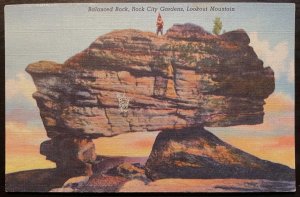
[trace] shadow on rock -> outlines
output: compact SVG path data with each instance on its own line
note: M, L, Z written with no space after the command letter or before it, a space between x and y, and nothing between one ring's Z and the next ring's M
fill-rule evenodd
M9 192L47 192L50 190L54 188L60 187L73 175L59 172L55 169L36 169L38 170L34 170L18 172L9 174L6 174L5 178L6 186L6 191Z

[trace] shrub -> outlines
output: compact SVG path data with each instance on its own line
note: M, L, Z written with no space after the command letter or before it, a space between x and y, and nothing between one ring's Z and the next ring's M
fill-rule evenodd
M221 31L222 27L222 22L220 18L221 17L216 17L214 21L213 33L217 35L219 35Z

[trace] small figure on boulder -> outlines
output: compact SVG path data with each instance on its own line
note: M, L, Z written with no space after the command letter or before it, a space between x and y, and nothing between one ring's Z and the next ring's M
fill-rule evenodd
M157 28L156 34L158 35L160 31L161 35L163 35L163 27L164 23L162 18L159 12L159 15L158 15L156 24Z

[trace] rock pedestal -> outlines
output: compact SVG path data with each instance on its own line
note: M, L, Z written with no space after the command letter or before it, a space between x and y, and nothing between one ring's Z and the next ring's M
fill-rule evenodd
M66 136L60 136L44 142L41 144L40 151L41 154L46 156L46 159L55 162L57 167L57 170L62 173L69 174L74 174L74 176L83 175L92 175L92 165L96 159L95 146L91 139Z

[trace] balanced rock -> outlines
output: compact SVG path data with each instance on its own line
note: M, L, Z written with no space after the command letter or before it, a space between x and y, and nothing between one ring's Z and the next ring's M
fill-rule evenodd
M86 49L70 58L62 64L49 61L42 61L30 64L25 70L32 76L37 90L33 95L37 102L42 120L48 135L52 140L41 145L41 152L49 159L56 162L59 169L68 169L69 164L75 168L81 165L81 171L90 172L90 165L94 160L93 148L89 148L89 157L79 158L75 153L82 150L90 141L86 145L72 141L73 138L86 139L91 139L103 136L115 136L123 133L148 131L175 130L185 131L189 128L199 127L230 126L244 124L257 124L262 123L264 114L263 110L264 100L275 90L274 73L270 67L264 67L262 62L249 45L250 39L244 30L231 31L219 36L213 35L207 32L201 27L191 24L177 24L170 28L164 36L157 36L153 33L136 30L117 30L99 37Z
M231 178L250 179L286 180L291 181L295 181L295 171L287 166L260 159L234 147L221 140L211 133L202 128L189 128L189 129L174 131L164 131L159 133L154 144L150 155L145 167L147 176L153 180L167 178L195 178L206 179L210 178L215 179Z
M134 30L124 30L114 31L99 37L88 48L72 57L62 64L46 61L42 61L31 64L25 70L31 74L38 91L33 95L37 102L45 128L49 137L70 133L78 135L88 135L92 137L107 136L113 136L123 133L141 131L156 131L168 129L179 129L200 126L230 126L244 124L255 124L262 123L264 114L263 110L264 100L274 91L274 73L270 67L264 68L262 62L249 45L249 37L243 30L239 30L216 36L204 31L201 27L191 24L175 25L167 31L166 35L159 37L153 33ZM127 100L126 111L120 111L121 102L119 98Z

